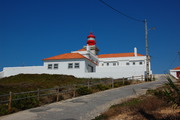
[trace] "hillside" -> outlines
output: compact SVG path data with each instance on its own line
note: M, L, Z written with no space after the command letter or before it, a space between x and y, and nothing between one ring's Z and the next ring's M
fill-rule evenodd
M40 74L19 74L19 75L8 77L0 79L0 95L3 94L9 93L9 91L14 92L22 92L34 90L41 89L52 88L58 86L65 86L74 84L87 83L87 82L89 79L83 78L77 78L73 76L67 75L58 75ZM91 79L92 80L96 81L101 79Z

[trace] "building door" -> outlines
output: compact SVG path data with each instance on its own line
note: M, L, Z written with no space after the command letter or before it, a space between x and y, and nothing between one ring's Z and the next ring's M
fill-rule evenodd
M180 71L177 71L179 72L175 72L177 73L177 77L180 78Z
M89 65L88 66L88 72L94 72L93 69L94 69L93 66Z

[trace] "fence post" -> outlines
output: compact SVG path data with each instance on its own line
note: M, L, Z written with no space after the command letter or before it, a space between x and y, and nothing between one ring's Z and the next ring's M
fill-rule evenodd
M90 80L88 80L88 89L90 89Z
M123 79L123 86L125 82L124 76Z
M153 75L151 73L151 77L150 79L152 82L153 78Z
M144 78L143 80L143 75L141 75L141 79L143 82Z
M56 93L57 91L57 96L56 100L58 103L59 99L59 90L60 88L58 86Z
M134 76L132 76L132 80L134 80Z
M114 88L114 79L112 79L112 88Z
M11 111L12 109L12 92L9 92L9 98L8 107L8 111Z
M39 102L40 99L40 90L38 88L37 93L37 98Z
M152 79L155 80L155 76L154 74Z
M76 88L74 84L73 87L73 97L76 97Z

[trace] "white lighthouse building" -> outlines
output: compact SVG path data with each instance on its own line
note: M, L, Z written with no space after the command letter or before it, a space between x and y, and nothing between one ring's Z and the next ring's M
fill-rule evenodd
M82 48L82 49L68 53L66 53L51 57L43 59L44 65L42 66L19 67L5 67L1 73L0 71L0 77L5 77L20 74L40 74L44 73L49 74L61 74L72 75L76 77L91 78L103 78L107 77L114 78L118 78L134 76L138 76L145 75L146 67L146 56L145 56L141 54L137 53L137 48L134 48L134 51L129 53L125 53L103 54L98 55L99 51L99 50L96 44L95 37L92 32L91 34L87 36L87 45ZM151 70L151 67L149 66L150 71L152 74Z

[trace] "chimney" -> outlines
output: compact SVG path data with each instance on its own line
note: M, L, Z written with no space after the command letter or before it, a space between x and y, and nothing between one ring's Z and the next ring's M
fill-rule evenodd
M86 50L88 53L90 50L90 48L88 44L87 43Z
M135 46L134 51L134 55L136 58L137 54L137 48Z

